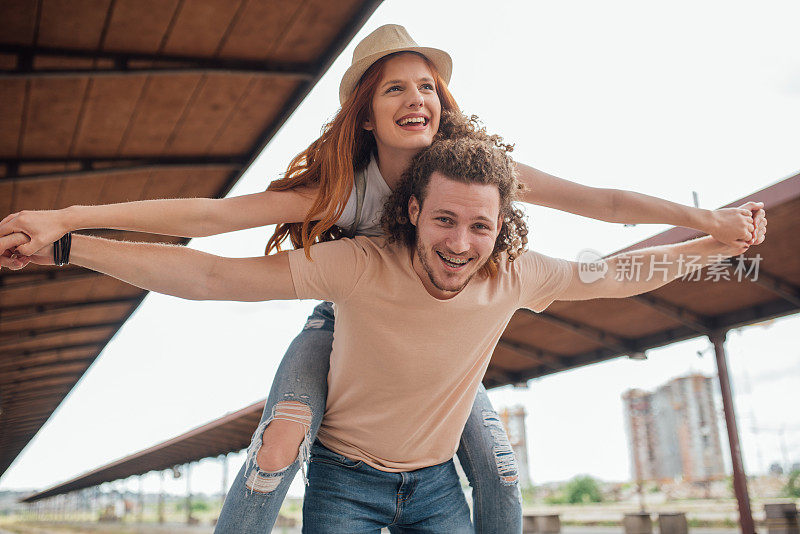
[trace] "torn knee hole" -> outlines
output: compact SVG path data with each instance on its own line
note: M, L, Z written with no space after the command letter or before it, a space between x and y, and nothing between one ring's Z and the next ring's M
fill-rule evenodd
M256 469L252 469L248 477L245 484L247 488L253 492L260 493L268 493L275 490L279 486L283 479L283 473L268 473L262 472Z
M276 404L273 410L273 416L264 429L261 436L261 442L256 455L256 462L259 468L265 471L274 471L284 469L293 463L299 454L300 448L309 430L312 415L310 407L300 401L283 401Z
M274 490L279 486L288 467L292 465L297 458L307 462L310 446L309 432L312 416L311 408L303 402L291 400L284 400L273 406L271 416L260 424L253 436L248 452L245 471L246 486L251 492L268 493ZM304 470L303 477L307 484Z
M513 485L518 483L518 468L513 449L509 441L504 428L497 414L492 411L487 410L483 412L483 422L484 426L488 427L494 442L493 453L498 473L500 480L503 485Z

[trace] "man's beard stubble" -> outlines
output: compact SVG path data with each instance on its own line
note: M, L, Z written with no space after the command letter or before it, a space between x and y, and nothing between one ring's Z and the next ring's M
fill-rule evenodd
M432 285L438 290L453 293L457 293L464 289L474 275L480 269L476 269L464 282L460 287L453 289L441 286L434 277L433 270L428 259L427 252L417 239L416 247L416 251L422 265Z

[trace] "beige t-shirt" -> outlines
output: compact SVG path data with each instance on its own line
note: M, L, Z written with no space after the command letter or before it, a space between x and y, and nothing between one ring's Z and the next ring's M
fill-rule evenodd
M327 407L318 437L326 447L351 459L360 460L377 469L391 472L408 471L441 463L453 458L476 394L494 348L514 312L522 306L540 312L561 294L572 277L569 262L528 251L512 263L502 259L498 275L490 279L476 274L461 292L449 300L438 300L429 294L413 269L410 250L400 244L386 245L383 238L358 237L313 245L310 262L302 249L289 252L290 266L297 297L330 300L336 303L336 320L328 384Z

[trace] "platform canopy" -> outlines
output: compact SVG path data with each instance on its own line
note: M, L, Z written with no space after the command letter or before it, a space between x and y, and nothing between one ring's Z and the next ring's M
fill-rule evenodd
M499 343L484 381L486 388L523 382L529 379L626 355L635 358L644 358L647 350L684 340L800 312L800 259L798 255L797 236L800 231L800 173L729 204L725 207L739 206L750 200L764 202L768 220L768 234L765 243L749 250L740 261L734 259L719 277L707 269L700 273L700 280L677 280L649 293L624 299L599 299L581 302L555 302L543 313L538 314L525 310L518 311L511 320ZM624 251L683 241L700 236L699 232L683 228L674 228L628 247ZM608 274L628 276L628 272ZM737 266L746 270L737 273Z
M603 299L581 302L555 302L541 315L521 309L514 316L495 351L484 381L487 388L517 383L562 371L623 356L643 357L647 350L690 338L706 335L795 313L800 312L800 261L797 254L797 234L800 230L800 174L730 204L735 207L749 200L764 201L768 216L768 237L764 244L748 251L743 263L749 269L758 260L758 277L752 272L739 283L733 263L726 271L730 279L705 280L710 271L704 269L700 281L676 281L648 294L622 299ZM240 450L247 447L259 421L264 400L157 445L25 498L22 502L30 502L177 465ZM697 232L674 228L623 249L628 250L683 241L695 237Z
M227 193L378 6L381 0L82 0L2 0L0 8L0 217L24 209L55 209L77 204L96 204L171 197L222 197ZM0 476L4 473L142 300L146 292L105 276L74 267L40 268L32 266L20 272L0 272ZM129 239L165 241L164 237L105 231L98 235Z

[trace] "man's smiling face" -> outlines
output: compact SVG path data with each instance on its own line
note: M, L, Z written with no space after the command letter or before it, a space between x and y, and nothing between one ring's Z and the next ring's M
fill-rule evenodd
M469 281L490 258L500 231L500 195L496 185L468 184L453 180L438 172L434 172L429 180L422 205L413 195L409 201L409 218L416 228L416 244L413 260L414 269L425 287L432 296L441 299L451 298L463 289Z

